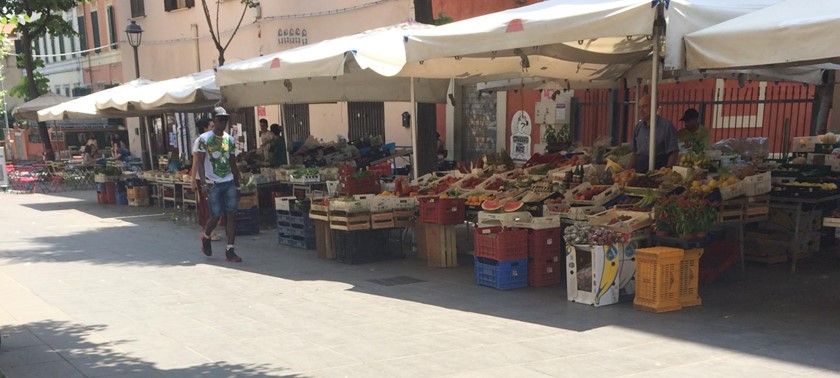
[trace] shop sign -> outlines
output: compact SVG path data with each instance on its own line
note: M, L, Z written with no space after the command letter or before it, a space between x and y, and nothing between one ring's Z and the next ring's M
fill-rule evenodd
M528 160L531 156L531 139L532 121L530 115L525 111L517 111L514 115L511 121L510 128L511 129L510 154L511 158L515 160Z
M278 43L282 45L286 44L295 45L308 45L308 33L306 28L289 28L283 28L279 29L277 35Z

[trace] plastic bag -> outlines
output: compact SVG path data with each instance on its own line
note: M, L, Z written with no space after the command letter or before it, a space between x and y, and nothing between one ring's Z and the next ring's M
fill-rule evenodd
M734 153L739 155L745 160L758 160L767 158L769 154L768 138L764 137L751 137L749 138L732 138L719 141L713 145L713 149L719 150L725 153Z

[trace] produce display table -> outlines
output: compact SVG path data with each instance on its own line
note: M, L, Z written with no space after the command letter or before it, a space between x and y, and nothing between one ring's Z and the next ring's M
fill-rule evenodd
M799 246L800 238L800 229L801 225L800 219L805 208L812 209L822 205L833 203L837 204L840 200L840 194L819 198L799 198L776 196L771 196L771 206L772 208L793 210L795 215L794 220L794 235L793 246ZM791 272L795 274L797 262L796 250L791 257Z

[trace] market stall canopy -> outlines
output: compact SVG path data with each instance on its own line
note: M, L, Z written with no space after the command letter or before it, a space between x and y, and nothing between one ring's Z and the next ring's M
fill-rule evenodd
M456 78L459 84L467 84L535 78L555 80L563 85L569 83L572 88L616 87L621 79L650 79L650 61L653 45L650 39L655 16L654 2L647 0L553 0L481 16L436 27L408 31L403 46L376 44L356 51L354 56L376 72L386 76L441 78ZM664 77L701 76L696 72L686 72L683 66L682 37L686 34L776 3L782 0L758 0L734 4L721 0L671 0L665 14L667 25L665 38ZM806 72L745 72L753 77L818 82L821 72L812 68Z
M133 90L135 88L152 83L152 81L141 78L130 81L122 85L100 91L78 98L38 111L37 113L39 121L45 121L67 119L89 119L115 117L120 117L125 115L104 111L100 111L96 106L98 100L120 95L120 92Z
M823 63L840 63L840 46L837 42L835 33L840 29L840 0L788 0L752 13L685 35L686 61L688 68L697 69L713 69L801 65Z
M209 70L176 78L153 83L115 92L110 96L97 97L96 108L101 111L108 112L122 112L127 116L136 116L169 112L190 112L210 110L221 100L221 93L215 79L215 71Z
M226 105L238 107L284 103L321 103L343 101L411 101L410 79L405 77L385 77L371 70L371 64L380 64L379 60L372 61L366 56L359 56L356 51L386 51L391 48L402 48L404 36L409 32L434 27L413 22L405 22L399 24L266 55L219 67L216 74L216 82L220 87ZM416 101L421 102L445 103L450 78L446 76L445 80L419 79L415 81Z
M17 106L11 113L18 119L37 119L37 111L44 109L72 100L71 98L49 92L32 100Z

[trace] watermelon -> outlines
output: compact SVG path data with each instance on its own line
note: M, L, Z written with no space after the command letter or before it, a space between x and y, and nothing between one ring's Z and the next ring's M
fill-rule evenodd
M497 201L490 199L488 199L483 202L481 206L482 210L490 212L496 212L502 209L503 205Z
M524 203L519 201L510 201L506 203L505 203L503 207L504 208L504 212L514 212L518 211L522 208L524 207Z

